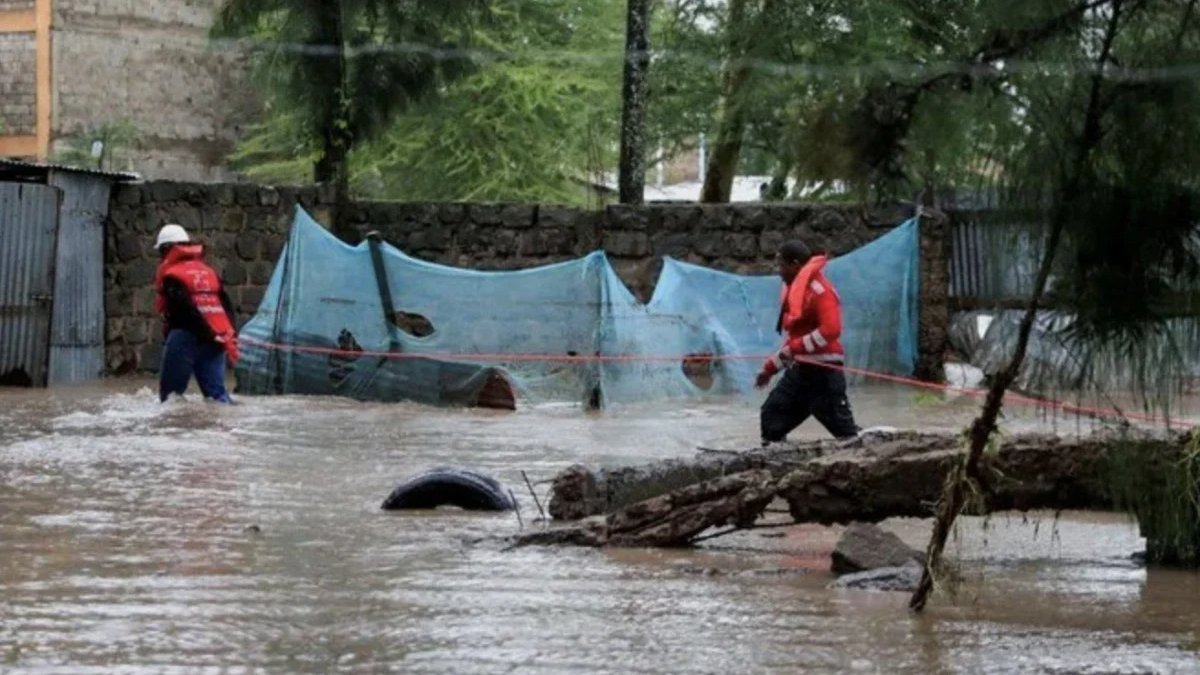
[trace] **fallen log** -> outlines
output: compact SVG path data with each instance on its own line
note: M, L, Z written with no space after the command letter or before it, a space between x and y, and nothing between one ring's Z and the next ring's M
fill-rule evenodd
M854 449L819 457L782 478L779 495L786 500L795 522L846 523L853 521L875 522L892 517L930 517L948 473L961 465L964 444L958 437L903 433L895 438L865 443ZM1182 436L1125 435L1105 434L1080 438L1067 438L1046 434L1025 434L1003 440L981 458L983 480L966 504L966 512L977 515L1006 510L1110 510L1123 508L1113 496L1115 457L1137 457L1143 471L1165 470L1168 463L1181 457L1185 445Z
M712 527L729 524L739 527L748 527L760 516L775 495L777 481L769 471L759 469L739 473L697 483L633 504L602 517L588 518L575 525L518 536L514 542L515 546L565 544L589 546L672 547L685 546L700 533Z
M856 521L873 522L896 516L930 517L945 477L960 461L964 445L960 435L881 431L848 442L822 441L796 444L777 449L717 453L702 451L692 460L671 460L639 466L595 471L576 464L555 477L550 504L551 515L557 519L572 519L618 511L638 502L671 493L692 483L747 470L762 471L779 480L778 488L796 522L845 523ZM1107 510L1116 507L1111 489L1114 451L1138 457L1142 468L1167 470L1168 463L1181 457L1187 441L1184 435L1156 435L1125 431L1080 438L1066 438L1048 434L1027 434L1004 439L984 457L985 475L989 478L972 510L976 512L1046 508Z
M778 478L799 467L805 462L832 450L840 448L846 443L829 440L769 449L756 449L743 452L724 450L700 450L693 459L663 460L636 466L594 470L582 465L574 465L563 470L554 478L548 508L551 517L556 520L575 520L622 509L632 504L707 480L751 470L766 470Z

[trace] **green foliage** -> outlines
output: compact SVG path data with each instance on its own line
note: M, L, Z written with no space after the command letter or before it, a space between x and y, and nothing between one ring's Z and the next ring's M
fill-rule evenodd
M585 192L579 181L585 176L590 152L603 153L602 139L611 138L610 117L572 102L603 96L594 82L570 77L548 78L543 66L509 64L491 68L455 86L444 98L402 117L381 140L356 157L354 183L363 193L397 199L422 200L527 201L577 202ZM599 159L594 168L603 169L605 164Z
M620 107L619 92L623 43L622 22L623 1L615 0L584 2L569 0L541 1L515 0L493 5L496 20L476 37L479 42L504 51L503 57L447 88L443 94L399 117L382 139L355 157L354 186L364 194L395 199L578 202L586 200L584 180L596 177L615 163L615 142ZM594 59L580 60L578 54L594 55Z
M922 64L945 60L979 31L972 22L982 21L971 9L979 3L872 2L745 0L747 18L738 25L730 20L727 2L712 0L667 4L657 23L656 41L666 49L654 72L653 126L661 145L668 148L690 147L700 132L714 133L722 67L740 64L751 69L739 101L747 117L741 172L769 172L807 182L836 180L858 186L860 195L886 187L882 174L907 191L915 182L897 149L918 149L922 169L935 168L943 174L959 170L958 155L937 118L957 121L965 135L968 117L944 105L923 105L926 115L914 115L909 108L922 101L913 94L929 74ZM915 138L909 132L913 119L923 120L922 134ZM731 45L742 45L738 53L731 53ZM730 31L747 33L730 39Z
M912 395L911 404L915 407L919 408L943 406L946 402L945 398L939 394L925 390L920 390Z
M349 177L355 193L375 198L425 200L585 201L585 181L612 166L614 158L623 39L623 2L619 0L495 0L476 2L451 3L476 10L468 24L447 11L433 12L419 30L396 21L359 20L372 37L357 37L352 44L376 61L357 55L349 62L363 74L352 78L350 109L360 111L348 120L348 133L355 143L349 158ZM315 65L295 59L286 49L261 52L256 73L264 90L277 93L268 99L266 117L240 145L230 160L250 177L270 182L301 182L323 152L324 119L319 111L334 104L302 76ZM277 44L287 32L278 13L259 20L253 34L271 36L269 44ZM422 58L407 77L382 61L397 54ZM425 38L450 33L448 25L458 31L452 50ZM443 50L426 59L422 51L432 46ZM378 54L361 46L368 43L378 48ZM398 96L380 95L400 87Z
M321 155L320 140L305 134L299 111L285 111L268 115L268 119L253 126L229 158L231 165L256 182L272 184L303 184L312 180L313 168Z
M1045 57L1076 66L1064 72L1031 72L1007 78L1012 98L1019 102L1027 130L1000 160L1007 171L994 185L1004 204L1036 215L1044 229L1056 221L1064 224L1064 238L1055 269L1054 297L1076 317L1064 341L1093 371L1098 367L1132 372L1132 390L1164 410L1182 387L1183 379L1173 377L1200 349L1200 304L1196 301L1200 278L1200 252L1196 227L1200 220L1200 188L1195 181L1200 155L1200 124L1191 112L1200 102L1200 82L1178 69L1199 57L1200 40L1191 5L1113 0L1060 40L1045 44ZM1107 59L1095 68L1109 35Z
M1116 507L1133 513L1138 520L1142 534L1147 540L1147 557L1150 562L1178 565L1200 566L1200 431L1193 430L1189 435L1186 451L1176 462L1161 462L1150 443L1128 439L1118 444L1109 454L1109 468L1106 480Z
M714 117L720 96L720 62L722 32L714 27L723 19L723 7L717 3L703 2L665 2L655 5L651 21L651 44L657 56L649 73L651 95L648 102L648 120L647 139L650 146L661 146L668 157L696 148L698 134L715 131Z
M342 159L354 146L375 136L401 111L434 94L438 88L470 72L475 64L465 50L482 0L411 0L404 2L382 2L378 0L227 0L222 6L213 29L214 38L239 40L251 47L254 80L265 99L265 127L281 122L296 134L305 147L320 148L315 170L320 181L342 172ZM260 126L254 149L240 158L256 167L261 161L271 166L264 171L250 171L261 176L287 172L280 162L295 159L284 148L267 144L278 137L278 131Z
M666 2L657 16L655 42L662 55L655 61L651 124L658 143L669 149L690 149L699 133L713 134L719 107L719 80L725 67L749 66L751 72L738 101L748 118L742 162L743 172L769 168L802 181L840 180L856 186L860 195L908 197L927 186L979 188L1005 171L1004 161L1031 149L1025 142L1050 129L1038 129L1042 123L1058 127L1050 136L1062 142L1065 122L1079 119L1065 114L1066 94L1085 95L1097 21L1109 3L1072 0L991 0L920 2L913 0L876 0L869 2L744 0L748 19L732 23L725 0ZM1160 26L1180 26L1180 5L1157 3ZM1161 40L1171 36L1170 31L1142 31ZM1157 48L1144 43L1134 49L1152 55ZM1033 111L1042 102L1051 104L1047 110ZM1038 68L1040 60L1055 67ZM731 45L744 45L732 54Z

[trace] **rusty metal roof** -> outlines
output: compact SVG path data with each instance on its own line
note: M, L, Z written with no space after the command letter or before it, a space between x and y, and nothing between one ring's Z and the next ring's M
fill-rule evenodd
M133 182L142 180L140 175L136 173L106 171L59 164L27 162L19 160L0 158L0 179L9 176L15 175L22 178L44 179L50 171L57 171L89 175L108 179L114 182Z

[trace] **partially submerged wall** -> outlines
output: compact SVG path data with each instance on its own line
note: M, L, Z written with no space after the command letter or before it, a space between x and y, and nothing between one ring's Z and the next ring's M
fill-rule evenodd
M553 205L449 203L445 204L364 202L351 205L344 219L352 238L374 230L409 255L453 266L493 270L522 268L574 258L602 248L622 278L643 300L650 296L664 256L743 274L770 274L776 248L785 238L800 237L816 249L839 255L880 236L912 214L904 209L873 210L840 206L734 204L715 206L680 205L612 206L601 212ZM166 222L178 222L208 245L210 262L221 273L238 309L240 325L254 313L287 234L295 203L303 205L320 221L329 224L335 199L328 189L153 182L118 186L114 191L106 248L106 362L110 373L157 369L161 342L153 309L152 282L157 261L152 247L155 231ZM935 213L922 219L922 293L919 373L938 378L948 320L944 217Z

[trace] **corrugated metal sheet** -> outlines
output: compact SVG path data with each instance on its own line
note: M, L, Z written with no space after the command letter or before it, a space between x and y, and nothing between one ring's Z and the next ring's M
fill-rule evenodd
M983 294L983 264L981 260L981 254L986 246L982 239L981 227L975 222L956 222L952 228L952 255L950 263L950 296L958 298L980 298Z
M50 172L65 172L106 178L114 182L129 182L141 180L141 176L137 173L119 172L113 172L59 164L29 162L17 160L0 158L0 176L7 173L44 181Z
M59 191L52 186L17 183L0 183L0 384L39 386L46 384L50 320L54 280L53 271L58 217Z
M1018 299L1026 297L1031 293L1040 259L1040 243L1036 230L1013 223L987 223L968 220L954 223L952 227L952 251L950 263L950 297L981 302Z
M52 385L95 380L102 376L104 367L103 341L104 337L104 224L107 216L111 181L91 174L56 172L51 175L52 184L62 190L63 198L59 213L59 230L55 269L54 303L51 324L48 384Z

